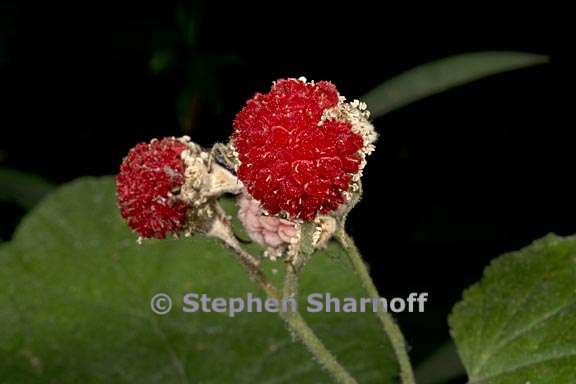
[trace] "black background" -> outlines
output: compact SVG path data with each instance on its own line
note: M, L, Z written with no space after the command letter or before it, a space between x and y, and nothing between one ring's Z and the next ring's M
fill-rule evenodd
M465 287L480 279L483 268L498 254L517 249L550 232L566 235L576 232L574 169L574 124L568 117L570 99L560 90L570 88L562 72L565 66L560 37L567 35L567 24L550 9L472 4L429 8L414 3L401 6L360 4L304 5L293 3L271 5L212 3L185 5L195 15L197 38L192 50L175 37L180 64L176 70L154 75L149 68L150 55L174 32L176 4L162 1L154 4L85 2L37 5L5 1L0 8L5 63L0 67L0 166L32 172L60 184L82 175L114 174L123 156L135 143L157 137L182 134L176 106L190 63L204 63L210 87L219 92L215 99L199 93L200 107L190 134L195 141L207 146L230 135L232 117L255 91L266 91L275 78L305 76L310 79L333 81L347 98L359 97L382 81L413 66L453 54L484 50L518 50L550 55L551 63L495 76L416 103L374 121L381 138L364 174L365 198L350 216L350 231L357 240L384 295L404 295L417 290L431 293L427 313L400 316L416 361L449 337L445 318ZM2 204L1 238L8 239L24 211L9 204ZM231 64L211 67L209 60L232 56Z

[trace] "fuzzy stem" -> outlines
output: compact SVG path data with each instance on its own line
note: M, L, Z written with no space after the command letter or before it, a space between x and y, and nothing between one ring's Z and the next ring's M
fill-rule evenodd
M338 383L352 384L357 382L336 359L328 349L324 345L305 321L298 311L294 312L280 312L281 317L285 320L291 330L297 335L300 340L316 358L322 365L323 367L331 373ZM297 300L298 282L298 276L296 268L291 264L287 264L286 273L283 290L283 300L290 299Z
M357 382L337 360L334 356L324 345L314 332L308 325L298 311L293 312L289 311L285 312L279 311L280 317L285 320L289 328L305 346L315 358L334 378L338 383L345 384L357 384ZM288 298L287 293L291 296L295 296L297 287L297 280L296 271L289 266L287 269L287 283L285 287L284 295L270 282L262 270L254 257L243 249L240 244L226 225L216 225L213 229L210 234L219 238L229 248L233 251L236 257L247 271L253 280L264 290L269 297L280 301L284 298Z
M290 264L286 264L286 274L284 282L283 293L283 299L291 299L298 300L298 276L296 268Z
M338 383L347 384L357 384L357 382L350 374L336 359L332 354L319 339L314 332L308 325L299 312L281 312L281 316L286 322L291 330L296 334L298 338L314 356L317 360L333 377Z
M387 312L379 308L377 315L381 322L384 330L390 341L400 366L400 373L403 384L415 384L415 380L413 371L402 332L391 315ZM346 251L356 273L359 277L364 287L372 299L379 299L380 296L361 255L352 238L347 234L342 226L335 235L337 239Z

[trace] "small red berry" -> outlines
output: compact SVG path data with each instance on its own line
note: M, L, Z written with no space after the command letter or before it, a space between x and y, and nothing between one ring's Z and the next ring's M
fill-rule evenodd
M132 148L124 159L116 179L116 188L118 204L122 216L130 227L141 236L147 238L163 238L169 233L175 233L184 227L186 221L187 205L173 195L180 190L185 181L185 166L180 154L188 147L185 143L174 138L165 138L161 140L153 140L149 143L141 143Z
M345 202L354 176L360 173L365 155L370 152L376 135L367 120L368 115L364 105L358 110L359 101L346 105L334 85L325 81L314 83L299 79L284 79L274 83L269 93L257 93L237 115L234 121L233 142L240 164L236 173L251 195L260 202L263 208L270 214L285 213L293 219L312 220L319 213L325 214L336 210Z

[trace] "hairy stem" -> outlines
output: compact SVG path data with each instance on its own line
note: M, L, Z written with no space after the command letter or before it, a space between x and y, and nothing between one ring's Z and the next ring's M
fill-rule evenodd
M390 341L400 366L400 373L403 384L415 384L415 380L413 371L402 332L393 318L389 313L379 308L377 314L382 326ZM336 237L346 251L356 273L359 277L364 287L372 299L378 299L380 296L363 259L352 238L347 234L342 226L335 234Z
M246 270L254 281L264 290L269 297L280 301L286 298L293 297L296 301L297 278L295 269L288 265L284 292L280 292L268 279L262 270L257 260L250 254L243 249L227 225L215 225L213 229L210 234L219 238L229 248L233 251L236 257ZM338 383L345 384L357 384L357 382L337 360L332 353L328 350L302 317L298 311L293 312L289 311L286 312L280 311L280 315L286 322L290 330L310 352L315 358L333 377Z
M338 383L347 384L357 384L357 382L337 360L319 339L303 318L298 312L281 312L281 318L282 316L291 330L295 333L298 338L314 356L317 360L333 377Z
M357 383L356 381L336 359L332 354L319 339L297 310L296 312L281 312L281 316L286 322L291 330L297 335L300 340L316 358L326 370L328 370L339 383ZM286 273L283 290L283 300L290 299L297 300L298 284L298 270L291 264L287 264Z
M298 276L296 268L290 264L286 264L286 275L284 280L283 295L283 299L291 299L298 300Z

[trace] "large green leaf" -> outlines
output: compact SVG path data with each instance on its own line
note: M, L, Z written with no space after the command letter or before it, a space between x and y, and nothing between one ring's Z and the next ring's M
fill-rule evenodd
M469 376L470 384L515 384L522 383L555 384L574 383L576 376L576 237L562 238L550 235L522 250L505 255L497 259L487 268L481 281L465 291L463 301L456 305L450 319L450 325L462 359Z
M84 178L62 187L45 199L20 225L12 242L0 249L0 383L12 383L328 383L332 380L289 333L277 315L269 313L242 313L233 318L221 313L181 313L181 297L186 292L206 293L212 297L240 297L250 292L263 296L226 249L215 241L199 236L184 240L147 241L139 246L117 212L112 178ZM397 371L392 352L374 314L324 313L303 313L308 321L338 358L361 383L392 383ZM343 260L338 248L332 245L327 251L314 255L302 278L301 285L304 295L314 292L330 292L334 297L365 296L358 281ZM174 308L167 316L153 315L149 306L150 297L164 291L174 299ZM282 269L279 263L266 262L266 271L272 275L272 268Z
M369 92L362 98L367 104L374 117L378 117L415 101L482 78L488 76L503 72L544 63L548 60L546 56L520 52L482 52L470 53L452 56L416 67L386 81Z

